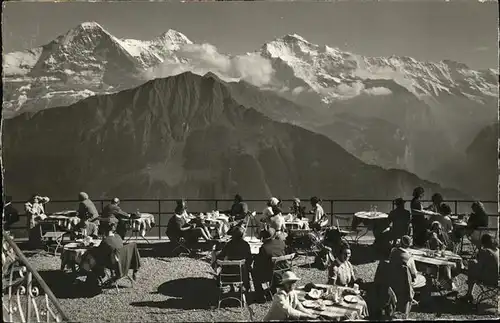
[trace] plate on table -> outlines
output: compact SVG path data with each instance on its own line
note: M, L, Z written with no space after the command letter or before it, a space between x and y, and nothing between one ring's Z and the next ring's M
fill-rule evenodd
M336 303L332 300L322 300L323 305L328 306L332 306Z
M326 304L318 300L306 300L302 302L302 305L307 308L310 308L320 310L324 310Z
M317 289L311 289L311 291L307 293L307 296L312 299L316 300L320 298L323 293L321 290Z
M347 288L349 289L344 289L343 294L348 295L360 295L360 290L355 290L351 288Z
M345 302L350 303L357 303L358 301L358 297L354 295L345 295L347 296L343 296L345 297L343 298Z

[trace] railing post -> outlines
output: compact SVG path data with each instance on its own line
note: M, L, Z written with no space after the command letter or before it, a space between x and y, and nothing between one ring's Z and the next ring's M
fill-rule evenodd
M458 201L456 200L454 201L455 215L459 214L458 213Z
M330 221L330 224L333 225L334 211L334 204L333 200L330 200L330 208L331 212L330 219L331 217Z
M31 320L32 303L31 305L32 298L31 296L32 290L32 273L30 272L28 272L27 277L27 284L26 301L27 311L26 318L26 322L30 322Z
M161 221L161 201L159 198L158 203L158 224L159 236L159 240L161 240L162 236L161 230L162 232Z
M218 201L216 198L215 203L215 211L218 211Z
M102 200L100 201L101 207L101 214L102 214L104 207L104 200Z

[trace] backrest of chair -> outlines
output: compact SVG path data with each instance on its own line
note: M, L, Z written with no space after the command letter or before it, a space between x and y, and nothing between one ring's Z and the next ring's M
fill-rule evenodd
M246 260L244 259L240 260L217 260L217 263L222 269L218 277L221 283L243 283L243 272ZM229 270L224 270L225 266ZM239 279L236 282L235 279ZM238 270L234 269L238 268Z

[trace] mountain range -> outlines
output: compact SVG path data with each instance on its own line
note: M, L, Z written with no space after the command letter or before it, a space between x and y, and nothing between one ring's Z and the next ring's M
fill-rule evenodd
M125 198L152 197L229 198L237 191L249 199L267 196L307 196L320 195L324 198L345 198L390 199L400 195L407 196L415 186L422 185L431 193L439 191L449 198L467 198L465 194L421 179L406 171L385 169L364 163L324 136L291 124L274 121L256 110L242 105L232 96L230 88L213 74L202 76L187 72L176 76L149 81L141 86L116 93L91 97L69 106L45 110L35 114L24 114L5 121L4 126L3 159L5 170L5 184L9 194L20 198L38 192L61 198L73 198L75 193L83 190L95 197L119 196Z
M37 48L4 55L4 117L8 119L25 112L34 112L53 107L66 106L95 95L106 95L133 88L152 79L175 75L187 71L203 75L210 71L240 104L258 111L275 121L286 122L326 136L366 163L389 169L395 168L408 170L423 178L437 180L443 184L454 183L454 174L440 171L454 161L464 158L467 148L481 131L497 120L498 70L475 71L463 64L450 61L434 62L420 62L412 58L394 56L382 58L365 57L323 45L314 45L295 33L270 41L254 52L236 56L220 54L214 46L206 44L195 44L178 31L170 30L148 41L116 38L97 23L91 22L81 24L48 44ZM482 177L494 176L491 169L480 169ZM467 184L453 187L470 192Z

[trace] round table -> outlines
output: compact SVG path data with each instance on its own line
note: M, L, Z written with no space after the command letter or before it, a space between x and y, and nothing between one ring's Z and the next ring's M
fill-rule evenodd
M83 256L87 251L91 249L99 246L102 240L93 240L91 245L85 246L80 242L74 242L66 244L63 248L61 255L61 268L62 272L67 266L74 271L76 271L76 266L80 264Z
M388 219L388 214L381 212L373 212L361 211L354 214L352 225L352 230L356 231L357 226L363 222L366 226L366 230L360 234L358 233L355 239L357 243L363 237L371 230L375 236L383 231L383 229L387 228L388 224L386 223Z

